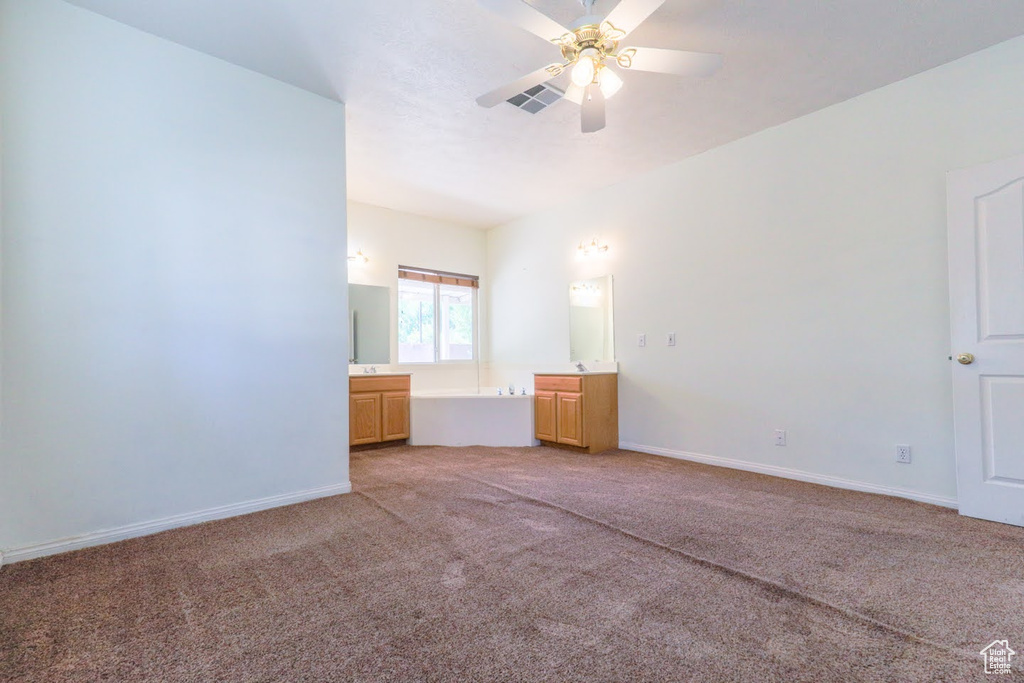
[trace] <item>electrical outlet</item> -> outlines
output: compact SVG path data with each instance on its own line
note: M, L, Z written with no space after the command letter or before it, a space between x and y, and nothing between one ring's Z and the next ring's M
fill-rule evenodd
M667 338L667 346L676 346L676 333L668 333Z
M645 347L646 345L646 334L639 334L637 338L637 343L638 347Z
M912 462L911 455L911 449L910 445L904 444L896 444L896 462L901 463L908 464Z
M776 429L774 433L775 437L775 446L786 446L787 442L787 435L786 430L780 429Z

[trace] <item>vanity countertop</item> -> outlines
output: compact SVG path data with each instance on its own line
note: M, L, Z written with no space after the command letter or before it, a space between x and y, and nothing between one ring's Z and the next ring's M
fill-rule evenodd
M363 377L386 376L411 376L412 372L402 372L380 371L373 373L365 373L360 371L358 372L350 372L348 377Z
M573 370L575 371L555 372L538 372L532 373L536 376L575 376L598 375L617 375L618 371L586 371L582 372Z

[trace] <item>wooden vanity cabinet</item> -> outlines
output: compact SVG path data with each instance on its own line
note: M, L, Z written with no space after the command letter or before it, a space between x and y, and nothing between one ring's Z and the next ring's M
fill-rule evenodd
M556 375L538 374L535 378L535 437L546 444L565 446L595 454L618 446L617 374Z
M386 443L408 439L410 434L410 417L409 412L411 379L409 375L392 375L386 376L356 375L350 377L350 446L357 446Z

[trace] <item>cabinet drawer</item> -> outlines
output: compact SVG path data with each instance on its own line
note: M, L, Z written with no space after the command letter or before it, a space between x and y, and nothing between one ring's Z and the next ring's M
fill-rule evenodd
M410 387L410 376L380 376L376 377L372 376L350 376L350 393L375 392L400 391L409 391Z
M582 377L542 375L535 375L535 390L555 391L582 392Z

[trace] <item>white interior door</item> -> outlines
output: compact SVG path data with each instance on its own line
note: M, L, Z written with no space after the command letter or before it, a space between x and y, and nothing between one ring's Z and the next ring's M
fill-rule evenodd
M955 436L960 514L1024 526L1024 156L948 174L948 217Z

